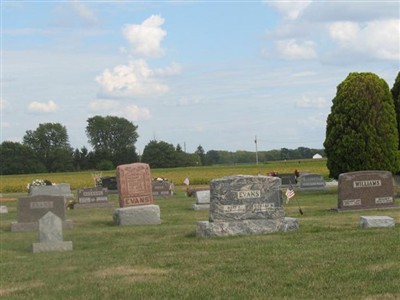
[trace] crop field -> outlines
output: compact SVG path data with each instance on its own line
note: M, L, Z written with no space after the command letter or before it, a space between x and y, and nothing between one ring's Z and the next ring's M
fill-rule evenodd
M182 185L185 178L189 178L191 184L196 185L202 185L207 184L213 179L231 175L266 175L273 171L281 173L293 173L296 169L301 172L318 173L323 175L328 180L328 172L325 158L318 160L307 160L285 161L280 161L263 164L220 166L190 167L186 168L155 169L151 169L152 177L164 177L170 180L177 186ZM72 190L94 186L93 174L100 173L104 176L115 176L115 171L85 171L83 172L59 173L33 174L23 175L6 175L0 177L0 193L18 193L27 191L27 184L36 179L46 179L54 183L69 183Z
M246 174L267 174L272 171L291 173L296 169L303 172L321 173L327 178L325 161L280 162L260 165L226 166L152 170L152 177L162 176L173 180L177 186L175 195L168 197L155 197L155 204L161 208L161 225L119 226L114 223L112 217L114 209L118 207L118 194L109 194L109 200L114 207L70 209L66 211L66 218L73 222L73 229L63 230L63 240L73 242L73 251L32 253L32 244L38 241L38 232L11 232L11 223L17 219L17 196L26 195L25 184L35 178L48 179L55 182L70 182L73 188L94 186L90 172L59 174L39 174L19 176L4 176L2 186L16 187L21 180L22 191L3 193L1 205L7 206L9 213L0 215L0 298L9 300L34 299L204 299L359 299L367 300L400 299L400 262L399 258L400 242L400 210L378 210L335 212L330 209L337 207L337 186L316 192L295 190L296 194L284 207L286 216L298 219L301 228L297 231L212 238L201 238L196 236L196 222L208 220L208 211L193 211L190 206L196 201L193 197L188 197L181 186L184 178L189 177L192 183L205 184L211 179L229 175ZM383 215L393 217L396 223L396 227L363 229L359 227L360 215ZM103 172L103 176L114 175L114 172ZM400 199L395 198L396 205L400 204Z

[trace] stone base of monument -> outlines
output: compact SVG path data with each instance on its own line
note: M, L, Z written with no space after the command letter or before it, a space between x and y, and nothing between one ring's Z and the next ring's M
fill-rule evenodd
M115 209L113 217L114 221L117 225L142 225L161 224L160 213L160 209L158 205L144 205L140 206L136 206L119 208Z
M210 204L192 204L192 209L195 210L209 210L210 206Z
M388 216L361 216L360 219L360 227L363 228L383 227L394 227L395 225L394 219Z
M65 251L71 251L73 250L73 246L72 241L59 241L57 242L45 242L33 243L32 247L33 253L45 252L58 251L58 252Z
M274 219L250 219L238 221L216 221L212 222L206 221L197 221L196 236L201 237L231 236L235 235L256 234L261 234L277 232L282 231L282 232L295 231L299 229L299 225L297 219L293 218L285 217L286 218Z
M112 207L113 205L113 203L111 202L95 202L91 203L78 203L74 204L74 209L77 208L77 209L82 208L95 208Z
M24 222L26 223L11 222L11 232L15 232L32 231L37 231L39 227L39 223L37 222ZM65 229L72 229L73 227L73 221L71 220L66 220L62 222L62 228Z

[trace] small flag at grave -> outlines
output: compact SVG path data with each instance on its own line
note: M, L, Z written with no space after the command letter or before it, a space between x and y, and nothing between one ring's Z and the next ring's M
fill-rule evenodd
M285 194L287 198L286 203L289 203L290 198L294 197L295 195L295 191L294 193L293 187L291 183L289 183L289 185L287 189Z
M189 180L190 179L186 178L185 179L183 182L184 184L188 186L189 184Z

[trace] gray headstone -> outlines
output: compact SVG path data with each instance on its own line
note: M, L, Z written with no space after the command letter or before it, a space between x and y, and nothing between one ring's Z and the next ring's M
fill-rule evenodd
M210 183L210 221L220 220L225 221L234 220L257 219L268 219L284 218L284 213L282 203L280 188L280 179L276 177L264 176L252 176L241 175L237 176L231 176L213 180Z
M78 192L78 203L74 204L74 208L85 208L106 207L111 207L112 203L108 201L108 190L107 188L99 187L95 187L93 188L79 189Z
M33 252L35 253L39 252L60 251L68 251L72 250L72 242L63 242L62 220L56 215L49 210L39 221L39 243L33 243Z
M392 173L385 171L361 171L357 172L343 173L339 175L338 186L338 210L344 210L370 209L379 208L385 208L394 207L394 194Z
M152 183L152 193L154 197L165 197L172 196L173 194L173 189L174 189L173 185L170 181L166 180L161 181L159 180L153 180Z
M295 185L296 183L296 177L294 173L285 173L281 174L278 174L278 176L281 180L281 184L284 185L288 185L290 184Z
M30 196L43 195L58 196L62 196L66 198L73 198L74 196L72 193L70 188L70 184L66 183L59 183L61 184L51 185L31 186L29 190L29 194Z
M302 190L317 190L324 189L326 188L326 184L322 174L304 174L300 176L299 175L298 182L299 188Z
M360 219L360 226L363 228L382 227L394 227L395 225L394 219L388 216L361 216Z
M144 225L159 224L161 223L160 214L160 209L158 205L147 205L143 206L125 207L115 209L113 217L114 221L117 225Z
M209 221L201 221L197 223L196 236L206 237L260 233L267 233L279 231L290 231L299 229L297 219L291 218L285 218L282 203L280 187L281 180L279 177L238 175L212 180L210 184L210 214Z
M198 190L197 192L196 190L195 196L196 200L196 204L209 204L210 202L210 190Z
M5 206L1 205L0 208L0 214L7 214L8 212L8 210L7 206Z
M11 231L15 232L18 231L23 231L38 230L38 221L49 211L53 213L59 217L63 222L63 228L73 228L72 220L66 220L65 213L65 204L64 197L62 196L36 195L38 196L22 197L18 199L17 210L17 222L11 222Z

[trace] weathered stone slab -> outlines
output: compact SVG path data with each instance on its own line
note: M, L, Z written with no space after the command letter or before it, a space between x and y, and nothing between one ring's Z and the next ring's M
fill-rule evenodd
M35 253L39 252L58 251L68 251L72 250L72 242L63 242L62 221L60 218L50 211L49 210L39 221L39 243L33 243L33 252Z
M319 174L304 174L300 176L299 175L298 182L299 188L302 190L317 190L326 189L326 183L323 177L323 175Z
M291 218L285 218L282 203L280 187L281 180L279 177L238 175L239 176L230 176L210 181L210 216L209 221L201 221L197 223L196 236L206 237L236 235L262 233L269 233L279 231L293 231L299 228L297 219Z
M65 202L63 196L37 195L38 196L22 197L18 199L17 210L17 222L11 222L11 232L38 230L38 222L46 213L50 211L59 217L63 222L65 228L72 228L73 224L71 220L65 220Z
M138 206L128 207L119 208L115 209L113 217L114 221L117 225L142 225L159 224L161 223L160 214L160 209L158 205L146 205L142 206Z
M145 205L149 205L153 204L153 200L150 169L149 165L144 163L134 163L132 164L127 164L118 166L116 171L117 175L117 182L119 194L119 199L120 207L124 207Z
M8 210L7 206L5 206L1 205L0 208L0 214L7 214L8 212Z
M296 177L294 173L281 173L283 174L278 174L278 176L281 180L281 184L284 185L288 185L290 184L295 185L296 183Z
M111 207L112 203L108 201L108 189L106 188L99 187L95 187L93 188L79 189L78 192L78 203L74 204L74 208L90 208L107 207Z
M381 227L394 227L395 225L394 219L388 216L361 216L360 219L360 227L364 228Z
M196 204L210 204L210 190L197 190L195 194Z
M262 234L276 232L281 231L285 232L298 230L299 226L297 219L293 218L281 218L279 219L255 219L251 220L251 219L239 221L226 221L228 222L218 221L213 222L205 221L201 221L197 222L196 236L203 237L230 236L238 235L255 234Z
M361 209L384 208L394 207L394 194L392 173L385 171L361 171L357 172L352 172L340 174L338 182L338 210L356 210Z
M66 198L73 198L74 196L71 191L70 186L70 184L66 183L59 183L61 184L51 185L31 186L30 185L29 191L29 195L32 196L41 195L58 196L62 196Z
M237 176L230 176L219 179L212 180L210 183L210 221L228 221L252 219L275 219L284 217L280 188L280 178L268 176L254 176L241 175Z
M170 181L166 180L161 180L163 181L157 180L153 180L152 183L152 193L154 197L168 197L173 195L174 193L174 186Z

